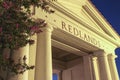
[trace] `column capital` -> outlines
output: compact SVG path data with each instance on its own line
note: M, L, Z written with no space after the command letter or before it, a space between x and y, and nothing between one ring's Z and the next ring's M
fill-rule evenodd
M112 54L108 54L108 58L110 59L114 59L117 58L117 55L110 53Z
M52 32L53 30L53 29L52 25L48 24L44 27L40 29L44 32L45 31Z
M115 54L111 53L112 54L108 54L108 56L110 68L112 79L113 80L119 80L119 78L116 66L115 59L117 56Z
M110 69L108 61L108 54L103 50L98 50L100 51L95 51L94 54L98 59L98 64L100 72L100 80L112 80L111 76Z
M98 58L93 56L92 59L94 61L98 60L96 59Z
M35 72L35 79L33 80L52 80L52 49L51 36L53 28L52 26L48 24L49 25L45 25L47 26L40 29L44 32L39 33L37 37L37 41L36 56L36 62L35 67L36 65Z
M107 55L104 50L100 50L93 52L94 53L93 56L100 57L106 57Z

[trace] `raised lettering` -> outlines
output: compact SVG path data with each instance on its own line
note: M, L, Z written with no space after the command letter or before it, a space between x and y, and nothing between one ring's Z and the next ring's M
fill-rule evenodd
M78 36L79 34L77 29L75 28L73 28L73 32L75 36Z
M67 31L67 29L66 25L62 20L62 29Z
M68 30L71 34L73 31L72 30L72 26L70 25L68 25Z
M83 40L85 40L85 41L94 45L100 47L101 45L99 40L94 38L94 37L89 34L88 34L80 29L79 29L76 27L69 24L66 24L66 23L62 21L62 29L72 34L77 37L78 37Z
M79 36L82 40L83 39L82 34L82 33L79 29Z

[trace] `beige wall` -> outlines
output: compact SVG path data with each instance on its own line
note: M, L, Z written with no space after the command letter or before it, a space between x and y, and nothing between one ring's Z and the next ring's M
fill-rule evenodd
M63 71L63 80L84 80L84 76L83 78L84 74L83 67L83 64L78 64L80 65L77 65L73 67Z

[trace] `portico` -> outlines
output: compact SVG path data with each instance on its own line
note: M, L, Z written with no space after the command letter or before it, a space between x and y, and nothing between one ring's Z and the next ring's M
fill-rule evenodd
M119 80L118 73L116 67L115 60L116 56L114 52L116 48L120 46L119 42L120 40L120 39L117 34L111 27L98 12L93 5L89 0L85 0L77 1L75 2L73 0L69 0L68 4L66 1L62 0L58 0L58 2L51 3L51 7L57 11L53 14L49 14L44 12L38 12L42 10L40 9L36 9L36 13L35 18L40 18L45 19L48 23L46 27L42 28L43 33L42 31L40 34L33 36L33 37L36 41L35 45L31 46L30 50L36 52L33 55L31 51L29 57L34 57L33 62L29 61L31 65L32 64L35 64L35 71L29 73L29 79L33 79L34 76L34 80L52 80L52 74L54 73L58 75L58 80ZM73 7L69 7L69 5L74 6L76 6L76 9L80 9L80 15L77 14L79 13L75 10L77 12L71 11ZM81 3L82 4L78 5L77 4L77 3ZM74 3L73 5L72 2L74 2ZM41 13L41 15L38 14Z

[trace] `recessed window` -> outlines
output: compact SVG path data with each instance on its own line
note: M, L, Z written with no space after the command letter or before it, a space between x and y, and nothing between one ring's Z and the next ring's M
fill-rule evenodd
M53 74L53 80L58 80L58 75L54 73Z

